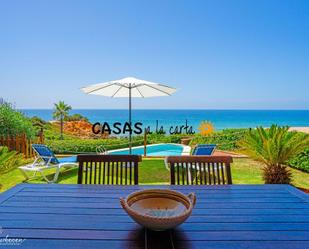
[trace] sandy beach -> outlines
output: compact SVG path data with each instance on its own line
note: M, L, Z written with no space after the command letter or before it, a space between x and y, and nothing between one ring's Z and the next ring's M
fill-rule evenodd
M288 130L293 131L297 131L307 133L309 134L309 127L290 127L290 129Z

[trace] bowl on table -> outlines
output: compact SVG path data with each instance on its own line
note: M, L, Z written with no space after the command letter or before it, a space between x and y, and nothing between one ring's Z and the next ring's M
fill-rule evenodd
M120 202L123 208L131 218L141 225L149 229L157 231L161 231L174 228L184 222L191 214L196 202L196 197L194 193L192 193L185 195L177 191L165 189L149 189L135 192L129 195L125 198L120 198Z

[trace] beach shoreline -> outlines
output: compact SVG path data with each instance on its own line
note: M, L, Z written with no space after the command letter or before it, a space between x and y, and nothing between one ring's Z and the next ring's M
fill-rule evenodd
M289 131L290 130L291 131L295 131L307 133L309 134L309 127L307 126L303 126L305 127L290 127Z
M155 129L157 123L165 129L169 129L170 127L183 124L187 121L189 126L194 127L195 131L199 132L198 128L203 121L207 121L211 122L216 130L246 128L255 128L259 126L270 127L273 123L282 126L298 127L309 127L309 110L301 111L276 111L264 110L256 111L220 110L221 111L211 110L132 110L132 118L133 122L142 122L145 128L149 126L153 129ZM79 114L87 118L92 123L101 122L107 122L110 124L117 122L125 123L128 119L128 114L127 110L80 110L77 109L70 111L70 115ZM53 119L53 110L23 110L23 112L26 116L31 117L36 116L46 121Z

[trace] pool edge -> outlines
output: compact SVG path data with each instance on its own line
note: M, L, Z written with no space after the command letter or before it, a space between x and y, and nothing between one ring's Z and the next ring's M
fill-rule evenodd
M176 143L158 143L156 144L148 144L147 146L149 147L159 145L166 145L166 144L182 146L183 148L183 152L182 150L181 156L190 155L191 149L191 147L190 146ZM148 156L140 155L140 156L148 158L164 158L167 156ZM126 150L129 148L120 148L122 149L109 150L108 153L120 151ZM144 145L140 145L142 146L135 146L131 148L133 149L137 149L144 148Z

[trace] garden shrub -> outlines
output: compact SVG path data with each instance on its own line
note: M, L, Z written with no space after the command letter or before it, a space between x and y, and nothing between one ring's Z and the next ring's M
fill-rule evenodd
M299 154L289 161L289 165L292 167L308 172L309 172L309 148L306 148L303 152L299 153Z
M108 150L118 149L123 148L128 148L128 138L109 138L107 139L76 139L54 140L46 140L46 144L56 153L62 154L77 153L83 153L96 152L97 146L104 146ZM143 144L143 137L132 137L132 146L137 146Z
M128 138L124 137L101 139L88 139L72 138L68 137L63 140L46 139L46 143L55 153L59 153L63 154L68 153L83 153L96 152L96 148L99 146L104 146L108 150L127 148L129 145ZM235 150L239 148L238 143L243 137L246 131L245 129L236 129L230 130L219 131L210 136L204 137L200 135L194 135L190 145L205 143L214 143L218 144L218 148L224 150ZM180 143L182 137L187 137L189 136L184 134L172 135L167 135L154 133L147 135L147 144L166 143ZM143 136L132 136L132 146L139 146L144 145Z
M181 142L181 138L186 136L188 136L183 134L173 135L167 135L156 133L152 133L154 134L148 134L147 137L147 142L148 144L163 143L179 143Z
M111 150L125 148L129 147L128 138L124 137L117 137L119 138L96 139L83 139L75 138L71 139L69 138L62 140L46 140L46 144L56 153L60 154L79 153L83 153L96 152L97 146L104 146L107 150ZM168 136L161 134L149 134L147 137L147 144L162 143L179 143L181 138L185 135L174 135ZM140 146L144 144L143 136L132 136L132 146Z
M63 119L65 120L63 121L84 121L89 122L87 117L84 116L80 114L75 114L71 115L69 115Z
M243 139L245 135L248 130L246 129L224 129L226 130L219 131L214 133L207 136L203 136L199 134L196 134L194 138L191 140L190 144L191 146L195 146L197 144L216 144L218 149L223 150L231 151L240 149L240 147L239 142Z
M22 155L17 153L16 151L8 151L10 150L6 147L4 147L0 146L0 173L4 173L10 170L19 166L22 160Z
M29 138L34 136L35 131L31 121L20 112L14 109L12 105L0 99L0 135L16 135L27 134L25 135Z

